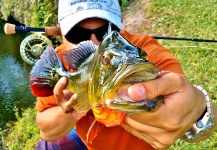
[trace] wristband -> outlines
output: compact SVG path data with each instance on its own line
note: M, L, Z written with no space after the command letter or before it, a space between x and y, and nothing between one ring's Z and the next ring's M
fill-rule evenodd
M206 90L199 86L195 85L194 86L198 89L205 95L206 103L206 109L200 118L193 124L192 128L185 133L185 134L180 138L189 142L195 138L201 135L210 129L214 124L214 117L212 108L212 104L209 96Z

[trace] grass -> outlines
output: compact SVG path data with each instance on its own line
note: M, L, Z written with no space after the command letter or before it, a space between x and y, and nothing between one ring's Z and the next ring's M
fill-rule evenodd
M7 124L7 130L0 131L0 135L2 136L3 142L3 147L4 149L15 150L30 150L34 149L38 141L40 140L39 129L37 126L35 118L36 114L36 110L33 108L28 108L24 110L23 111L22 116L19 115L18 110L19 109L15 108L15 113L17 120L16 122L11 122Z

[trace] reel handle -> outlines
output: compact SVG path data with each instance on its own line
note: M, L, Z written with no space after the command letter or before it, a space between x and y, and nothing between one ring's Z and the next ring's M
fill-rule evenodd
M14 34L17 32L15 31L31 32L43 32L48 36L57 36L61 35L60 31L57 28L53 27L37 28L30 27L26 26L15 26L14 24L6 23L4 26L4 30L5 34Z

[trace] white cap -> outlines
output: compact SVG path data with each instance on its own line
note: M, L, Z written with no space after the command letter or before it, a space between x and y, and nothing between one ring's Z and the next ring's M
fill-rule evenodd
M61 29L63 35L66 35L70 30L72 28L77 24L82 21L89 18L99 18L104 19L110 22L115 25L120 29L123 29L122 22L122 15L120 6L118 0L68 0L59 0L58 13L58 21L60 25Z

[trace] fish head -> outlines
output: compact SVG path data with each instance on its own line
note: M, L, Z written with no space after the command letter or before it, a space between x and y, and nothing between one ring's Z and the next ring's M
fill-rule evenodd
M113 31L103 40L99 47L99 48L98 52L102 54L96 54L97 57L97 55L101 55L100 58L100 66L103 68L109 68L105 70L110 70L110 71L115 73L118 72L125 67L128 66L141 63L148 62L147 60L147 56L146 52L141 49L141 48L134 46L123 37L116 31Z
M118 89L123 86L150 80L155 79L158 75L158 68L152 63L147 60L147 55L145 51L138 47L134 46L116 31L112 31L111 33L106 36L99 46L95 54L95 63L93 63L94 67L92 77L92 84L98 85L98 87L93 87L96 89L102 89L98 92L101 96L100 103L108 104L112 102L117 100L117 94ZM119 98L118 100L124 100Z

